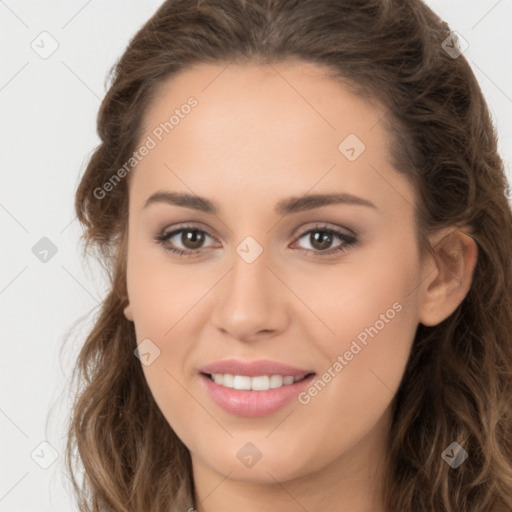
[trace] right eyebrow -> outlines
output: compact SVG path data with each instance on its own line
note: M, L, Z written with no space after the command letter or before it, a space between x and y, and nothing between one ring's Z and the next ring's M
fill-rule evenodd
M150 204L158 203L162 203L175 205L198 210L203 212L218 215L219 209L209 200L192 194L167 191L158 191L149 197L142 208L147 208Z

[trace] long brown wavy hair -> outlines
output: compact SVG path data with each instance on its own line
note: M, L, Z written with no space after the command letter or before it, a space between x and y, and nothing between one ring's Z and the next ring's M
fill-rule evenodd
M76 361L71 383L76 389L66 445L66 464L81 511L166 512L194 507L193 482L189 452L170 427L154 400L134 352L136 340L133 324L123 316L126 303L126 254L129 178L122 180L100 200L94 195L129 159L140 142L142 118L164 82L194 63L240 64L252 63L269 65L290 59L318 64L355 93L378 101L388 112L381 120L390 136L394 167L409 178L417 197L416 215L418 238L422 251L434 251L426 243L428 233L450 225L466 226L478 247L478 258L469 292L454 313L435 327L419 325L403 379L393 402L392 426L389 437L389 469L384 487L387 512L494 512L512 510L512 212L506 197L510 191L497 146L497 136L483 94L463 54L454 59L443 44L450 35L450 27L420 0L167 0L138 32L111 70L109 87L98 114L97 129L101 141L91 156L75 195L76 214L83 227L84 255L91 247L108 273L110 288ZM470 456L459 468L453 469L441 458L444 449L456 440Z

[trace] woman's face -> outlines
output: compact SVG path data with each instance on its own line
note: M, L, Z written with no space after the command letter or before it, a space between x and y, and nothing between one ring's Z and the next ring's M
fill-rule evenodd
M286 481L335 467L356 474L379 460L385 449L391 402L399 386L420 317L420 284L427 270L420 268L414 221L415 198L410 184L390 166L389 140L381 122L386 110L364 101L322 74L320 68L302 63L269 67L197 65L166 83L147 113L135 168L131 171L127 279L129 302L124 314L134 322L144 373L152 393L166 420L191 452L195 472L255 482Z

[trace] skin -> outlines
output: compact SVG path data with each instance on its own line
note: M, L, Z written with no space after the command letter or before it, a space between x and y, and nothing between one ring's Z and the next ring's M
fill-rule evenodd
M192 95L199 103L136 167L130 176L127 281L129 302L124 315L135 324L137 344L148 337L160 349L160 356L143 370L152 394L169 424L191 452L196 493L196 509L201 512L238 510L384 512L379 483L385 471L391 403L400 383L418 324L435 325L451 315L469 290L477 255L475 241L453 226L435 234L436 257L420 261L415 235L414 214L415 192L407 180L390 166L389 141L381 122L385 109L355 96L311 63L291 62L265 67L255 65L196 65L166 82L146 114L142 141ZM259 418L238 418L218 408L201 385L197 370L207 363L235 356L246 360L269 359L312 370L320 377L367 327L373 326L397 302L403 307L306 406L295 400L274 414ZM275 204L291 195L344 192L372 201L377 208L351 204L334 204L283 216L274 212ZM153 238L183 222L207 233L199 256L187 258L169 252ZM324 256L308 235L301 236L318 223L358 238L345 252ZM166 203L143 204L152 194L162 190L191 193L212 200L221 211L216 215ZM367 147L352 163L338 149L338 145L353 132ZM247 236L253 237L264 251L249 265L235 250ZM236 454L249 441L263 454L253 467L245 467ZM166 244L198 251L177 235ZM334 236L326 251L346 243Z

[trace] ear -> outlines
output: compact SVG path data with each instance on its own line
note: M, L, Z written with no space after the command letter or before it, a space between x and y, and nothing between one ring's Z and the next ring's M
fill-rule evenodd
M128 305L125 307L123 311L125 316L129 321L133 321L133 316L131 306L129 302L128 301Z
M456 227L452 227L440 231L432 242L435 253L434 269L430 264L429 269L425 268L426 275L422 287L419 321L426 326L435 326L450 316L457 308L464 299L470 288L477 259L477 245L473 238Z

